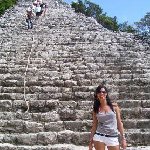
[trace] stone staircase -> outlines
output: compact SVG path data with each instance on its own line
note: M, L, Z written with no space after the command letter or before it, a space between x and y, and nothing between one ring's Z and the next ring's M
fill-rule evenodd
M113 101L117 102L121 108L124 125L129 146L128 149L149 149L150 143L150 87L150 56L149 45L141 41L134 38L134 35L125 33L117 33L109 31L101 26L92 18L88 18L81 14L77 14L66 4L60 1L51 0L47 1L48 5L47 15L34 22L34 29L29 31L24 23L24 18L25 8L29 5L30 1L22 2L20 1L15 7L7 11L0 19L0 43L1 48L0 53L0 150L87 150L89 135L92 123L92 116L93 94L97 85L104 82L110 91L110 95ZM147 146L146 148L136 146ZM29 110L27 111L28 107L29 103Z

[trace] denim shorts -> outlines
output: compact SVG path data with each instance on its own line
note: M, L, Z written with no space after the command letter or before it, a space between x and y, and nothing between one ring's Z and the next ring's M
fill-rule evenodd
M98 141L103 143L107 146L118 146L119 144L119 142L118 137L109 137L103 136L96 134L95 134L93 138L93 141Z

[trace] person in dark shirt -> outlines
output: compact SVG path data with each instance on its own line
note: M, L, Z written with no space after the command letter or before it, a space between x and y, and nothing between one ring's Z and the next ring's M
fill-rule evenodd
M32 29L33 27L32 18L34 15L34 14L31 7L29 7L26 11L26 21L28 25L28 29Z

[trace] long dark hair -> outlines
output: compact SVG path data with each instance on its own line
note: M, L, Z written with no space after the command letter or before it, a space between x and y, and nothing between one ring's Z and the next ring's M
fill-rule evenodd
M99 112L99 108L101 105L100 101L98 100L97 95L102 88L104 88L107 93L106 99L108 107L109 105L112 110L113 111L114 111L112 103L108 95L108 91L106 87L103 85L99 85L96 89L95 93L94 94L94 101L93 110L96 114L97 113Z

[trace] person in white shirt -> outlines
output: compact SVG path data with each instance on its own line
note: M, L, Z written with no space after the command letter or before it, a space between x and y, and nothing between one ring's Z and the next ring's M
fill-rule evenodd
M42 13L41 8L41 7L39 3L37 3L37 5L35 9L36 14L36 18L37 20Z

